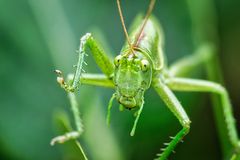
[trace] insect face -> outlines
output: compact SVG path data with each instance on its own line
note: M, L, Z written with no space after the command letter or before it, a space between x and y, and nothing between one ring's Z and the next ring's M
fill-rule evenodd
M124 106L129 109L139 106L143 103L143 96L146 89L150 87L151 80L152 74L152 69L148 61L148 60L141 56L131 55L122 56L124 55L118 55L115 59L114 61L115 65L114 82L116 87L116 99Z

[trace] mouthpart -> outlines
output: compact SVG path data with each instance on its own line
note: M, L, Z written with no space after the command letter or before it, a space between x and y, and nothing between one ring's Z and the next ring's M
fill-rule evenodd
M129 109L131 109L135 107L136 107L136 102L135 98L131 97L121 96L119 100L120 103L125 107Z

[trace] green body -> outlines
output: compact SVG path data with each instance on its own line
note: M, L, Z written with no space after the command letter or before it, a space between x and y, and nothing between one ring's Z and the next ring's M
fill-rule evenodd
M133 51L129 48L130 46L126 43L119 54L114 61L107 55L90 33L88 33L81 38L79 50L79 57L76 71L74 75L70 74L66 83L60 71L56 71L59 75L57 80L64 89L68 92L74 92L80 84L97 85L95 86L109 87L115 89L115 92L109 102L107 119L108 125L110 121L110 112L114 98L125 107L129 109L136 108L138 109L132 130L130 135L133 136L144 105L144 93L151 85L169 109L176 117L182 126L182 128L172 139L169 143L165 143L167 147L162 149L163 153L158 155L158 159L167 159L176 146L184 137L189 131L191 122L186 113L173 91L178 91L209 92L217 94L220 98L221 109L224 114L224 122L226 126L228 138L232 147L231 154L226 156L227 159L240 158L240 144L232 111L232 107L226 89L222 86L214 82L203 80L199 80L181 77L187 76L181 73L186 73L194 70L194 68L208 61L212 58L211 56L214 51L210 45L204 45L199 47L195 54L192 55L181 60L169 67L168 68L164 60L163 49L163 35L159 24L154 17L150 17L147 22L139 39L137 39L141 27L144 19L138 16L134 22L130 30L130 40L133 45ZM88 74L82 73L83 71L84 58L86 46L89 47L93 57L104 74ZM81 124L76 117L77 131L71 132L53 139L53 144L56 142L61 143L79 136L81 131ZM76 106L73 102L73 111L77 112ZM75 118L78 114L74 114Z
M144 91L149 88L151 84L153 79L160 76L161 71L163 70L164 62L162 48L163 38L159 23L158 24L153 16L148 19L146 24L140 36L139 35L139 40L137 39L140 32L143 21L142 16L138 16L131 27L130 32L130 40L133 44L139 41L134 47L134 53L131 53L130 47L126 42L122 49L120 55L116 58L115 63L114 79L114 83L116 87L116 99L124 106L129 109L142 106L144 97ZM141 62L144 61L147 68L143 68Z

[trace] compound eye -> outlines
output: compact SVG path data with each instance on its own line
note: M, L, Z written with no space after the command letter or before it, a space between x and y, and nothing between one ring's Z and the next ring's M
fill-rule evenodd
M147 71L149 68L149 62L147 60L143 59L142 61L141 59L141 70L143 71Z
M121 62L122 57L123 56L119 55L114 59L114 63L117 68L120 64L120 60Z

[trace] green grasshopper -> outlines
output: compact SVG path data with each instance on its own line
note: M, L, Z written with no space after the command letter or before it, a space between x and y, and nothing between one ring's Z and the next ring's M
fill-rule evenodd
M114 61L108 57L102 48L89 32L81 38L78 52L79 56L76 71L74 75L70 74L65 82L61 71L56 70L58 83L68 92L73 110L77 127L77 131L70 132L57 137L52 140L51 144L60 143L79 137L82 131L82 125L78 114L78 110L73 92L77 90L80 84L84 84L105 87L115 88L115 92L109 101L107 117L107 123L110 124L110 112L114 98L120 103L120 107L124 107L129 110L133 109L137 109L136 116L130 135L134 135L138 121L144 106L144 94L146 90L152 87L179 121L182 126L182 128L172 139L162 151L164 151L158 155L158 159L166 159L171 153L179 142L189 133L191 121L181 104L172 91L178 91L209 92L218 94L221 98L221 104L225 119L225 124L228 130L228 137L234 149L232 159L240 154L240 143L236 129L231 105L228 94L225 88L219 84L210 81L185 78L181 78L177 76L186 71L193 70L192 63L203 63L211 58L212 47L207 44L200 47L194 55L179 61L169 67L165 64L165 57L163 51L163 33L160 25L154 17L150 16L156 0L151 0L147 13L145 17L139 16L136 18L131 28L131 32L129 36L125 26L119 0L117 0L118 9L123 28L127 41L123 47L119 55L115 57ZM83 73L84 56L87 55L85 51L87 46L90 50L93 57L104 74L91 74Z

